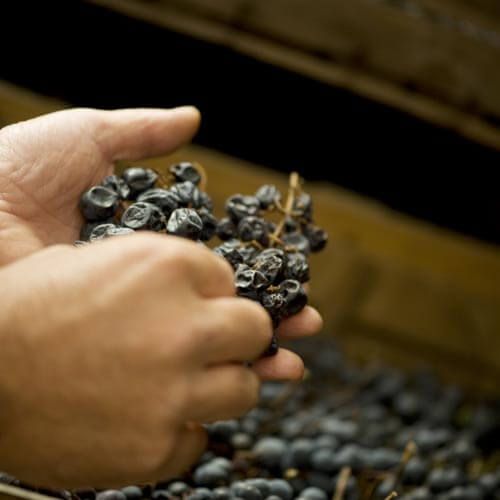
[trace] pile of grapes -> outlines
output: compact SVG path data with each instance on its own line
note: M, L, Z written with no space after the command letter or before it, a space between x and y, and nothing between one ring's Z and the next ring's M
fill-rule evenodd
M194 467L182 477L152 486L129 486L121 490L62 492L50 493L66 500L382 500L395 497L407 500L500 500L500 402L470 402L456 386L443 385L429 372L423 371L408 375L379 365L360 368L348 363L336 348L333 339L307 339L290 346L302 355L308 368L308 375L302 383L267 383L263 385L260 404L241 419L216 422L207 426L210 439L209 448ZM0 482L16 481L0 474Z
M202 166L189 162L181 162L170 167L167 179L151 169L136 167L127 168L121 176L112 175L104 179L101 185L92 187L81 196L80 208L86 222L81 231L79 245L140 230L149 230L187 238L206 243L216 235L224 242L213 251L226 259L235 270L235 284L238 295L259 302L269 313L276 328L284 318L299 313L307 303L307 296L302 284L309 280L309 265L307 256L324 248L327 242L327 232L313 224L312 196L303 191L297 174L292 172L286 201L274 185L264 185L253 195L236 194L227 199L225 206L227 216L219 220L214 217L212 200L203 189L206 183L206 176ZM274 336L266 355L277 353L278 342Z

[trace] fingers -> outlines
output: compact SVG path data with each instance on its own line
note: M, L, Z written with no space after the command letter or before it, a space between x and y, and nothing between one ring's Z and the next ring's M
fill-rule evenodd
M198 459L205 450L207 445L207 436L206 432L201 425L193 422L189 422L177 432L177 441L175 449L175 456L169 457L164 466L161 467L154 480L163 479L161 480L177 477L188 470Z
M298 381L302 379L304 372L304 365L302 359L296 354L286 349L280 348L278 352L275 356L263 358L260 359L253 364L253 369L258 376L263 380L283 380Z
M189 106L170 109L150 109L144 108L107 111L100 111L99 125L95 133L96 140L100 146L104 155L109 161L124 160L135 160L164 154L173 151L191 139L198 129L200 121L200 113L196 108Z
M257 404L259 396L260 382L258 377L253 370L241 364L227 364L208 368L200 372L194 379L191 385L192 404L190 406L188 418L204 423L238 417L244 414Z
M323 323L323 319L316 309L309 306L306 306L301 312L282 321L277 331L279 338L289 338L287 339L309 336L314 334L321 330Z
M272 326L270 318L262 306L244 298L229 297L210 300L204 313L206 320L206 333L204 338L199 339L198 343L199 355L203 357L205 363L210 364L239 361L250 361L258 358L267 349L272 337Z
M206 298L235 296L234 276L234 272L228 262L215 254L208 247L177 237L160 235L165 253L168 257L165 263L166 267L170 269L174 266L181 273L192 282L199 295Z
M82 248L74 249L81 258L96 259L96 252L100 253L100 262L105 258L112 262L119 262L123 266L130 268L134 265L144 265L150 273L159 276L168 275L168 279L164 280L165 291L169 293L175 292L172 283L187 284L200 296L208 298L235 295L234 280L234 274L229 264L204 246L178 237L157 234L150 232L138 232L134 234L102 240Z

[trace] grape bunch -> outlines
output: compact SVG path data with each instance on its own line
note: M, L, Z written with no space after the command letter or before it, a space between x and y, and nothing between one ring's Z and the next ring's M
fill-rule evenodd
M228 198L225 205L226 216L218 221L213 214L213 203L203 188L206 182L205 172L198 164L182 162L169 167L170 179L165 179L152 169L133 167L126 169L121 176L114 175L106 177L100 185L92 187L83 194L80 201L80 208L85 220L77 246L111 237L129 234L139 230L148 230L188 238L195 241L208 242L215 234L224 243L214 248L214 252L227 260L235 270L235 286L238 295L260 303L268 312L276 329L282 320L300 312L307 303L307 295L303 286L310 278L308 255L323 249L328 241L327 233L313 223L312 197L301 189L300 180L296 173L291 173L286 201L275 185L264 185L253 195L236 194ZM275 334L265 355L275 355L279 345Z
M183 237L197 241L207 241L214 237L217 221L212 212L213 206L211 198L200 189L203 173L200 168L189 162L181 162L170 167L170 183L151 168L132 167L125 170L121 176L113 175L106 177L100 185L92 187L83 194L80 201L80 209L86 221L80 233L80 239L76 244L83 244L115 236L129 234L139 230L148 230ZM167 183L172 184L166 189Z
M213 251L225 258L235 270L235 282L237 295L259 302L268 312L276 329L282 319L298 313L307 305L307 295L302 285L310 279L308 256L311 252L318 252L325 247L328 237L326 232L313 224L311 196L301 190L298 174L291 173L287 200L283 204L281 194L275 185L264 185L258 189L254 195L246 195L236 194L227 199L225 206L227 217L222 218L217 225L216 234L224 242ZM275 336L267 352L268 355L276 354L278 345ZM279 218L278 222L273 222L272 216Z

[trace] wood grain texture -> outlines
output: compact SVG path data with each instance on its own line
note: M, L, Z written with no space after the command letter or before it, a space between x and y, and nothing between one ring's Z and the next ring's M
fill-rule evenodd
M500 148L500 18L494 5L486 1L470 3L460 1L414 0L391 2L380 0L317 0L313 2L306 0L175 0L151 2L136 0L91 0L96 3L140 19L226 46L261 60L299 72L324 82L344 88L404 110L487 145Z

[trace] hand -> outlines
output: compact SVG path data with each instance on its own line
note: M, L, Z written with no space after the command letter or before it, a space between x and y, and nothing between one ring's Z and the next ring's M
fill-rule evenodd
M198 127L200 118L199 112L193 107L182 107L172 110L142 109L107 111L88 109L77 109L61 111L9 126L0 130L0 265L34 252L46 246L59 243L72 243L78 236L82 221L77 204L82 192L99 182L113 170L114 162L121 159L132 160L164 154L173 150L191 139Z
M155 109L135 109L108 111L89 109L75 109L56 112L4 128L0 132L0 264L9 262L53 244L73 242L78 236L82 221L78 208L78 201L82 192L100 181L113 170L114 162L118 160L135 160L168 153L191 139L199 126L200 114L194 107L182 107L171 110ZM268 378L300 378L303 368L302 361L290 351L281 349L276 357L259 361L255 367L262 376ZM308 307L298 315L283 322L278 332L281 339L313 334L321 328L322 322L320 315L313 309Z
M243 362L256 360L266 348L272 335L271 321L262 307L246 299L234 297L233 273L226 262L198 244L178 238L153 233L120 237L81 248L58 245L40 251L0 270L3 294L0 318L0 430L0 468L36 485L56 487L106 487L129 483L144 483L181 474L196 459L205 446L205 435L199 423L241 416L257 403L260 377Z

